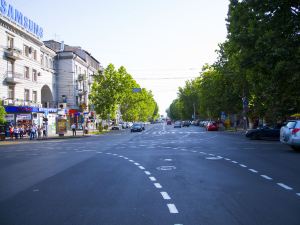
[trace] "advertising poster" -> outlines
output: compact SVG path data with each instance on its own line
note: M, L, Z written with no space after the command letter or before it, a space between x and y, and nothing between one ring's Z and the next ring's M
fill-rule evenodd
M67 133L67 120L62 118L58 118L57 121L57 134L63 134Z

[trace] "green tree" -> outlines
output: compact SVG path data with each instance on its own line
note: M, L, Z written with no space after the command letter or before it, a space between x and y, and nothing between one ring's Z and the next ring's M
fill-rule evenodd
M6 112L4 107L2 106L2 102L0 99L0 124L4 124L6 120L5 119Z

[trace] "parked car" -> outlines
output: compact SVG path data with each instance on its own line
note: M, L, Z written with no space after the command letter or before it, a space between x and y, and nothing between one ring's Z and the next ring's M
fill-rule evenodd
M172 124L171 120L167 120L167 125L172 125Z
M212 122L208 122L206 126L207 131L218 131L218 126L216 122L210 121Z
M142 132L143 130L142 125L140 123L137 123L133 124L131 128L131 132Z
M111 130L121 130L122 129L122 125L116 125L112 126Z
M279 126L275 127L264 126L260 127L256 128L258 129L251 129L247 130L245 136L253 140L264 139L266 139L279 140L280 134L280 128Z
M300 150L300 120L296 120L294 121L289 121L285 126L281 127L280 132L280 141L285 144L289 145L295 150Z
M186 127L184 126L189 127L190 125L190 121L183 121L182 126L182 127Z
M176 121L174 124L174 128L181 128L182 126L182 125L181 121Z

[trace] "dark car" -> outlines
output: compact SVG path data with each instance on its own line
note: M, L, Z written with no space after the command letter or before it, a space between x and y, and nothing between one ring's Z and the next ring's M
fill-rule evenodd
M276 127L262 126L263 127L259 127L256 129L251 129L247 130L245 136L253 140L266 139L279 140L280 136L280 127Z
M189 127L190 125L190 121L183 121L182 126L183 127Z
M172 125L172 124L171 120L167 120L167 125Z
M131 132L142 132L143 130L143 128L141 124L133 124L131 128Z

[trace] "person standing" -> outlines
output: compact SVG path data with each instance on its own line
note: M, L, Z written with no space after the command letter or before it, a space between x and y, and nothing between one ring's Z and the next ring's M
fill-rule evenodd
M76 126L74 122L71 126L72 132L73 132L73 136L76 136Z
M19 128L16 126L13 131L14 133L15 138L17 141L19 134Z
M20 135L20 139L23 139L24 133L24 129L23 124L21 127L20 125L19 131Z
M30 131L30 140L33 140L35 137L36 130L34 125L32 125Z
M42 127L40 126L38 126L38 131L37 129L38 133L38 139L41 139L42 135Z

